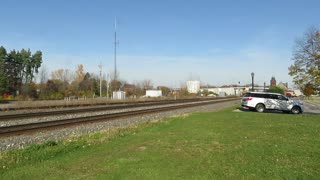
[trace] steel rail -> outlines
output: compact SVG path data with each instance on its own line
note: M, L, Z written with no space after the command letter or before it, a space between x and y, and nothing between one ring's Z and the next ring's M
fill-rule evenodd
M0 108L0 111L5 110L15 111L18 110L24 110L43 109L62 108L71 108L95 106L110 105L115 105L130 104L149 103L163 101L170 101L189 100L200 100L205 98L181 98L177 99L170 99L152 100L148 100L128 101L110 101L106 100L105 102L100 102L96 103L92 102L82 102L81 104L81 101L71 101L79 104L57 105L43 105L35 107L10 107ZM0 104L4 104L3 103L0 102ZM5 104L9 104L7 103L9 102L5 103ZM222 97L217 97L220 98ZM43 100L38 100L41 101Z

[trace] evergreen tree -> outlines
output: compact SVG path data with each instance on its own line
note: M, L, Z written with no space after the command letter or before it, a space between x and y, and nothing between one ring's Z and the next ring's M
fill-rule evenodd
M7 78L5 72L5 62L7 57L7 53L6 49L2 46L0 48L0 91L1 95L6 91L8 90L8 83Z

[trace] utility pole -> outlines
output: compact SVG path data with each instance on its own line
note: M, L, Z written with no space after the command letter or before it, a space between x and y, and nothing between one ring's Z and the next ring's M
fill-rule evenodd
M107 99L109 99L109 73L107 76L107 84L106 82L107 90Z
M98 66L100 70L100 97L102 97L102 66L101 62Z

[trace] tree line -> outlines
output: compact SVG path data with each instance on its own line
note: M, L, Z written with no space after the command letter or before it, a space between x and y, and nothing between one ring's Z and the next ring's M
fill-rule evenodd
M31 86L34 86L33 81L35 76L38 72L38 70L42 63L42 51L37 51L34 53L31 52L30 49L13 50L9 52L2 46L0 48L0 93L3 94L12 95L16 96L22 94L27 95L31 95L35 93Z
M112 97L112 92L120 90L125 91L128 98L135 98L140 97L145 95L146 90L154 88L151 80L147 80L137 81L131 84L130 84L124 80L119 79L115 79L111 72L111 77L101 76L97 74L86 72L84 70L84 66L81 64L76 67L74 71L67 69L59 69L51 72L51 78L45 81L40 81L39 86L40 91L39 96L40 99L61 99L65 97L96 97L100 96L100 77L101 79L101 96L106 97ZM171 91L168 87L160 86L156 89L161 89L164 96L169 95ZM44 73L42 68L39 73L43 76L48 73ZM46 79L40 76L39 79ZM117 77L120 77L118 73Z
M106 97L111 97L113 91L122 90L126 92L127 97L139 97L145 95L145 90L154 88L151 80L144 80L135 82L132 84L127 83L125 80L115 79L113 74L110 73L111 77L101 76L97 74L86 72L82 64L76 65L75 70L65 69L58 69L49 73L45 66L41 66L43 61L41 51L37 51L33 53L29 49L25 49L8 51L2 46L0 48L0 99L62 99L66 97L95 97L100 96L100 84L101 86L101 96ZM168 87L160 86L156 88L163 90L163 95L169 95L171 91Z

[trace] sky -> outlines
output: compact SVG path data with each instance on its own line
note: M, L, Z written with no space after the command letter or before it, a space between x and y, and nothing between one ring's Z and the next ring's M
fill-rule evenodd
M299 38L312 26L320 28L320 0L266 0L262 1L250 0L235 1L199 0L143 0L129 1L119 0L115 1L107 0L53 0L49 1L37 0L1 0L0 7L0 46L4 46L8 50L27 48L34 52L40 49L43 53L43 65L49 72L59 69L68 69L75 70L78 64L83 64L85 71L98 74L100 62L103 66L103 74L112 73L114 66L114 23L117 18L117 68L121 79L131 83L147 79L152 81L155 86L162 85L177 87L189 80L201 80L203 85L247 84L251 83L251 72L255 73L254 82L262 86L265 81L269 85L271 77L275 76L277 82L288 82L289 86L293 86L292 79L288 74L288 67L293 64L292 57L295 41Z

